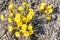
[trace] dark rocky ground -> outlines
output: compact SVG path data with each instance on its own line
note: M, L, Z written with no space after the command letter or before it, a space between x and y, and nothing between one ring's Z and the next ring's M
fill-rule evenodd
M47 4L51 4L52 3L54 6L53 7L54 7L54 11L53 14L51 16L55 18L55 14L57 16L57 20L56 20L46 23L43 22L42 26L43 26L43 28L45 28L43 29L44 31L42 32L41 31L37 31L40 32L40 34L37 33L36 35L32 35L31 37L26 38L21 35L21 37L17 38L12 33L8 31L8 26L9 25L5 17L4 22L1 21L1 19L0 19L0 40L60 40L60 25L59 24L60 23L60 0L13 0L14 3L15 3L15 6L19 6L22 1L25 1L31 4L31 7L34 8L35 12L37 12L37 10L36 9L38 8L38 4L42 2L46 2ZM8 5L10 0L0 0L0 14L3 14L3 15L7 16L8 9L6 7L8 7ZM44 15L42 15L41 17L44 17ZM38 14L37 16L39 16ZM38 17L39 18L39 17ZM8 24L8 25L7 24ZM38 29L38 28L37 29ZM41 28L42 29L42 28ZM44 29L45 29L45 30ZM44 33L45 32L45 33Z

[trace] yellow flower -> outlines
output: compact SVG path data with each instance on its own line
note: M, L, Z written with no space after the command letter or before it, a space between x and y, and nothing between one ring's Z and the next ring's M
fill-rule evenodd
M27 15L27 19L30 20L32 19L32 16L31 15Z
M33 12L33 9L31 8L29 8L29 12Z
M53 11L53 9L49 9L48 12L50 15Z
M26 32L26 29L21 29L21 31L22 33Z
M51 4L47 6L47 9L52 9L53 5L54 4Z
M10 24L12 21L12 20L9 16L8 21Z
M8 27L9 31L13 32L11 31L13 31L13 27L11 26Z
M23 11L25 9L22 7L18 7L19 12L20 11Z
M26 5L26 2L22 2L22 5Z
M16 13L15 16L19 18L20 18L20 14L18 13Z
M46 21L47 19L48 21L52 19L51 18L48 14L46 17Z
M22 30L27 28L27 25L26 24L22 24L21 30L22 28Z
M1 19L3 22L4 18L4 17L5 16L1 15Z
M17 26L20 27L22 26L22 22L17 22Z
M29 7L31 5L27 3L26 6L27 7Z
M15 22L20 22L21 19L16 17L14 19Z
M48 12L48 10L44 10L44 13L47 14Z
M22 21L27 23L28 21L26 17L24 17L23 16Z
M20 20L20 14L18 12L15 16L14 21L19 22L20 22L21 18Z
M34 12L29 12L28 14L32 16L36 15L35 14Z
M29 35L28 31L27 31L22 34L26 37L30 36Z
M8 9L13 9L14 7L13 3L11 3L10 5L9 3Z
M26 24L22 24L21 31L22 33L26 32L27 26Z
M40 8L39 8L41 11L44 10L44 9L47 4L45 3L41 3L40 6Z
M15 36L18 37L20 36L20 32L16 31L18 32L15 32Z
M46 6L48 4L44 3L41 3L40 6Z
M29 31L29 35L31 35L35 32L32 30L31 30Z
M33 28L31 24L28 25L28 30L32 30L32 28Z

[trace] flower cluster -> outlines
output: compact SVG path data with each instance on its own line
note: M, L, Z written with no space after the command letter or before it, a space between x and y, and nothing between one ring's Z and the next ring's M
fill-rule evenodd
M23 34L26 38L27 37L33 34L34 31L33 30L32 23L28 22L31 21L35 13L34 13L33 9L29 7L31 5L25 2L22 2L22 6L21 4L18 8L15 8L15 7L12 1L11 1L8 7L9 10L8 15L8 22L11 23L13 22L13 25L10 25L8 29L9 29L9 31L13 32L13 30L16 37L18 37L21 35L19 34Z
M40 6L39 10L45 14L46 14L46 20L51 20L50 14L53 12L53 4L51 4L47 5L46 3L41 3Z
M34 10L29 6L31 5L25 2L22 2L20 6L16 8L13 2L11 1L13 0L11 0L9 6L8 4L9 13L8 11L8 16L6 17L8 22L10 22L8 23L13 25L9 25L8 30L14 34L15 34L16 37L19 37L21 34L25 36L26 37L27 37L33 34L34 32L33 27L33 23L31 21L33 18L35 14ZM39 11L40 9L40 12L45 14L45 19L49 21L51 20L51 16L50 15L53 11L53 4L48 5L45 3L41 3L40 6ZM5 16L4 15L0 15L2 22L4 20ZM36 19L37 22L34 24L39 24L37 23L41 24L42 22L41 21ZM35 20L35 19L34 18L34 20ZM34 22L34 21L33 20L33 22ZM39 23L39 21L40 21L40 22ZM39 31L40 31L40 30L39 29Z

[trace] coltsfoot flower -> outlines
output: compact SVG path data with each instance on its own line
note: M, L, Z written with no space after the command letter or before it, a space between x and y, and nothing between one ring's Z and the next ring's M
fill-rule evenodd
M51 14L53 11L53 9L49 9L48 12L48 14Z
M15 14L14 22L15 21L16 22L20 22L21 18L20 20L20 14L19 13Z
M22 28L22 30L27 28L27 25L26 24L22 24L21 30Z
M51 20L51 16L47 15L46 18L46 20L50 21Z
M44 13L47 14L48 14L48 10L44 10Z
M20 22L21 19L19 17L15 17L14 20L16 22Z
M18 7L19 12L20 11L24 10L24 8L22 7Z
M40 5L40 9L39 7L40 11L44 10L46 5L48 4L45 3L41 3Z
M26 5L26 2L22 2L22 5Z
M30 20L32 19L32 16L31 15L27 15L27 19Z
M9 16L8 21L10 24L12 21L12 20Z
M13 3L11 3L10 5L9 3L8 9L13 9L14 7Z
M41 3L40 6L46 6L48 4L44 3Z
M32 16L36 15L35 14L34 12L29 12L28 14Z
M3 22L4 18L4 15L1 15L1 19Z
M27 7L29 7L31 5L27 3L26 6Z
M29 31L29 35L31 35L35 32L32 30L31 30Z
M54 4L51 4L47 6L47 9L52 9L53 5Z
M28 30L32 30L32 28L33 28L31 24L28 25Z
M18 32L15 32L15 36L18 37L20 36L20 32L16 31Z
M17 22L17 26L20 27L22 26L22 22Z
M30 36L29 35L29 32L27 31L22 34L26 37Z
M22 20L23 22L27 23L28 21L26 17L23 17Z
M31 8L29 8L29 12L33 12L33 9Z
M11 33L13 30L13 26L9 26L8 28Z

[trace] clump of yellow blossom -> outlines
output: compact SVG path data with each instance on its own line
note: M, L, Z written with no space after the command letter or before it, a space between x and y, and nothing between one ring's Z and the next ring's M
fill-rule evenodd
M46 15L45 19L47 20L51 20L51 16L50 15L53 11L53 4L46 5L48 4L45 3L41 3L39 8L41 12L45 14Z
M46 14L51 14L53 11L53 4L48 5L45 3L41 3L40 5L40 9L39 7L40 11L41 11L45 13Z
M35 14L33 9L29 7L31 5L25 2L22 2L22 5L20 5L17 9L15 7L11 0L11 3L9 4L8 9L11 10L11 12L8 12L8 20L10 24L11 22L13 22L13 26L9 26L9 30L12 32L13 30L16 37L19 37L20 36L20 34L23 34L25 37L27 37L33 34L33 26L29 22L33 17ZM16 31L14 31L15 29ZM12 7L10 8L10 7ZM29 24L28 23L29 23ZM14 26L14 27L13 26Z

